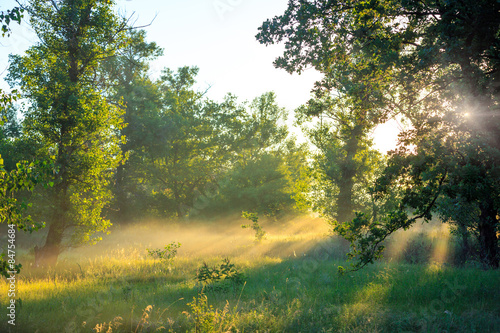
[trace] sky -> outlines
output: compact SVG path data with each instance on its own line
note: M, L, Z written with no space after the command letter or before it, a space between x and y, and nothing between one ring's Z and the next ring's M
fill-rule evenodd
M249 101L267 91L275 91L279 105L286 108L289 113L289 126L293 124L293 111L308 100L315 81L320 79L321 75L313 69L308 69L300 75L295 74L291 75L285 71L274 67L273 62L283 51L283 45L262 46L255 38L259 27L265 20L282 14L287 7L288 0L116 0L119 15L130 17L135 26L150 25L144 28L148 34L148 40L155 42L164 49L164 55L152 63L150 75L157 78L165 67L173 69L184 66L197 66L200 70L197 78L199 90L205 91L209 87L206 97L219 101L228 93L233 93L242 101ZM1 39L0 50L0 77L3 79L7 73L8 61L8 53L21 54L38 40L26 21L19 26L15 23L12 27L12 37ZM376 148L383 152L395 147L398 130L398 122L392 121L387 124L379 125L373 133ZM1 0L0 10L6 10L16 5L14 0ZM298 129L293 129L299 139L303 139ZM1 81L0 88L5 89L9 86Z

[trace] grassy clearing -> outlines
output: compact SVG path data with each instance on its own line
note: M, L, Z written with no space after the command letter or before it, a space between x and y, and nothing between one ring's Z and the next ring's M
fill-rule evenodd
M187 227L150 224L118 229L99 245L68 252L54 270L30 267L31 256L27 253L24 258L25 268L18 278L18 302L15 332L206 332L211 331L258 332L497 332L500 325L500 271L483 271L474 267L454 268L435 259L444 259L443 253L449 253L439 241L431 250L429 262L418 264L407 264L394 260L409 255L401 239L393 240L391 260L371 266L361 271L339 276L335 268L344 261L345 244L341 240L325 236L327 229L317 221L292 221L286 226L263 225L269 238L256 246L253 242L252 233L241 229L237 223L220 228L193 224ZM227 256L245 276L245 284L222 283L215 288L203 287L195 278L197 269L205 262L215 266ZM182 242L178 256L170 263L162 263L147 256L146 248L163 246L172 241ZM7 305L7 282L2 280L0 290L2 309ZM431 231L426 234L442 239L443 230ZM8 332L7 320L2 320L0 331Z

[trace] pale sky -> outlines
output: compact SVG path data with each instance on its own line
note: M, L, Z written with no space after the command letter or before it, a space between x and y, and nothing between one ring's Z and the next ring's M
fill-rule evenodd
M263 46L256 41L257 28L267 19L283 13L287 7L288 0L117 0L117 8L120 14L128 17L133 14L136 27L148 24L154 19L153 23L144 29L148 32L148 39L155 42L164 49L164 56L154 62L151 67L151 75L156 76L166 67L173 69L183 66L198 66L200 70L197 80L199 89L204 90L211 85L206 97L220 101L229 92L237 95L240 101L251 100L265 92L272 91L276 92L278 104L289 111L289 124L293 123L293 110L308 100L314 83L321 75L311 68L300 75L290 75L283 70L274 68L273 60L282 54L283 46ZM5 78L9 52L20 54L37 40L26 21L20 26L14 23L12 37L1 39L0 52L0 76ZM374 134L376 147L383 152L394 147L398 130L396 122L378 126ZM14 0L2 0L0 10L6 10L16 5ZM8 87L5 82L0 82L0 87L4 90Z

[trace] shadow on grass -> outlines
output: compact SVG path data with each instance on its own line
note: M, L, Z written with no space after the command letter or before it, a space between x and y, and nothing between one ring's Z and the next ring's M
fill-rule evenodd
M242 331L297 332L495 332L500 325L500 271L484 271L476 269L459 269L435 265L416 265L381 263L341 276L337 272L338 264L346 265L343 260L348 245L335 240L325 239L308 244L286 259L260 260L244 269L246 286L232 285L216 290L204 290L209 302L215 310L222 311L229 303L228 324ZM194 279L198 263L191 259L177 260L170 271L165 267L161 270L138 262L124 268L120 266L72 268L69 272L56 271L43 281L33 277L28 283L30 288L19 294L26 300L18 302L16 326L12 332L89 332L97 325L121 317L121 326L112 332L133 332L141 323L145 308L154 305L146 326L144 322L138 331L151 332L163 326L166 331L181 332L190 331L194 327L193 318L184 314L194 311L187 304L199 295L201 288ZM267 250L271 253L284 253L276 244L271 244ZM9 328L4 320L0 325L0 330L7 333ZM237 267L245 267L245 260L233 260ZM285 251L293 253L292 243ZM7 303L3 297L2 308Z

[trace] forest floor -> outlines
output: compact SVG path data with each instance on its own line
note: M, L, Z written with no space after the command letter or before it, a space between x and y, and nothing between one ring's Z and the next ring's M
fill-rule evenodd
M61 256L57 266L50 269L33 267L32 245L40 241L40 235L29 238L19 233L20 250L16 259L23 263L23 268L16 281L16 326L8 325L7 308L9 283L3 278L0 283L1 318L0 332L282 332L500 332L500 270L482 270L474 261L460 268L449 265L452 241L448 230L438 225L417 228L395 236L388 244L387 259L358 271L339 275L336 268L340 265L347 267L345 256L348 246L343 240L328 234L328 225L319 219L302 218L280 223L263 223L268 237L260 243L255 243L251 229L241 229L242 220L206 223L169 223L151 222L116 227L97 245L68 250ZM241 273L241 278L209 283L197 280L197 272L205 264L222 274L220 267L226 257L233 266L228 274ZM181 242L177 256L170 260L153 259L146 249L161 249L171 242Z

